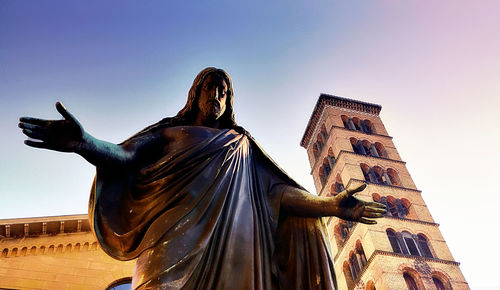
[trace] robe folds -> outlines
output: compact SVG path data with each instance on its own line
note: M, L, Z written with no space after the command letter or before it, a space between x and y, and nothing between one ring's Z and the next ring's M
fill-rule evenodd
M162 157L137 171L125 173L107 169L97 169L89 204L89 217L96 236L103 250L113 258L121 260L137 259L132 281L133 289L334 289L336 284L326 229L321 219L297 217L280 211L280 202L284 187L290 186L302 188L282 171L249 135L239 133L231 129L216 129L192 126L178 126L168 130L180 130L179 137L168 144ZM138 142L154 129L147 130L124 142Z

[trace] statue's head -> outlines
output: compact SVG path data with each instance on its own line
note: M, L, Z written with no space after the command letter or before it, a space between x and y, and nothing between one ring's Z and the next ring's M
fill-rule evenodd
M232 82L230 77L224 70L212 67L209 67L202 70L195 78L188 94L188 99L184 108L176 115L175 119L187 124L193 124L198 116L201 114L208 114L207 118L214 118L218 120L220 128L233 128L237 125L234 118L233 103L234 96ZM219 98L225 100L225 104L213 104L212 108L206 108L211 105L206 103L211 101L206 99L213 95L213 93L217 93ZM217 92L213 92L213 90L218 90ZM214 89L214 85L218 87Z

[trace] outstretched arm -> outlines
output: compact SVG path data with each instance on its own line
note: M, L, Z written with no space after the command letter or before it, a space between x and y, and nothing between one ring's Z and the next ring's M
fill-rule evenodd
M361 185L351 189L347 189L343 191L336 196L325 197L313 195L303 190L290 186L286 185L281 201L282 208L287 212L294 215L309 217L336 216L345 220L354 221L369 224L376 224L377 222L371 218L380 218L386 213L385 205L375 202L366 202L353 196L355 192L360 192L366 188L366 184Z
M26 140L25 144L32 147L48 149L63 152L73 152L78 154L97 167L105 167L112 166L115 168L126 168L132 165L135 158L136 148L125 148L119 145L96 139L85 131L77 119L70 113L66 109L60 102L56 102L56 110L65 118L61 120L46 120L28 117L24 117L20 118L19 126L24 134L34 140Z

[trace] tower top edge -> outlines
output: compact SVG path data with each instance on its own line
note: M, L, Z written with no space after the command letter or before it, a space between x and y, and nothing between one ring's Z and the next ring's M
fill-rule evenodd
M313 111L307 125L303 136L300 143L302 147L306 148L306 144L308 144L316 127L320 117L324 109L327 105L335 107L343 108L364 113L372 114L378 116L381 110L382 106L380 105L347 98L323 93L321 93L317 101Z

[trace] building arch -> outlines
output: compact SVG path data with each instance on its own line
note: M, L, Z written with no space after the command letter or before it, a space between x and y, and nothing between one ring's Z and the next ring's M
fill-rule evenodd
M403 231L402 233L401 231L401 236L404 243L404 248L405 246L407 251L410 255L417 256L421 256L421 255L418 248L417 243L411 233L407 231ZM403 248L403 252L405 252L404 250Z
M380 184L384 184L384 179L383 174L384 176L384 171L381 167L377 165L377 166L372 167L372 170L374 174L375 180L376 180L375 183Z
M369 134L375 133L373 124L370 120L366 119L362 121L362 124L363 132Z
M320 130L320 133L324 142L326 142L328 139L328 134L325 124L323 123Z
M356 255L358 259L358 263L360 264L360 269L363 269L367 262L367 260L362 244L360 240L357 240L355 245Z
M331 186L331 192L333 196L335 196L344 190L345 190L345 188L342 181L340 174L338 173L336 176L335 181Z
M391 168L388 168L387 170L387 174L389 178L388 183L389 181L389 185L397 186L401 186L401 182L398 174L397 171Z
M417 242L422 256L424 257L433 258L433 256L429 243L429 239L423 234L421 233L417 235Z
M114 281L105 288L107 290L120 290L131 289L132 285L132 277L125 277Z
M377 152L379 156L379 157L388 158L388 156L387 151L386 151L384 146L379 142L375 142L374 145L375 149Z
M362 133L361 126L361 120L357 117L353 117L352 120L353 123L356 131L361 131Z
M346 281L346 284L349 286L347 287L351 287L352 284L353 286L354 281L350 266L348 261L345 261L343 264L343 270Z
M450 277L443 273L438 271L433 271L431 275L433 283L437 290L451 290L453 289L450 282Z
M386 229L386 234L387 236L394 253L402 253L402 249L396 233L396 231L390 228L388 229Z
M425 288L417 271L411 268L407 267L406 266L403 270L403 278L409 290L424 290Z

